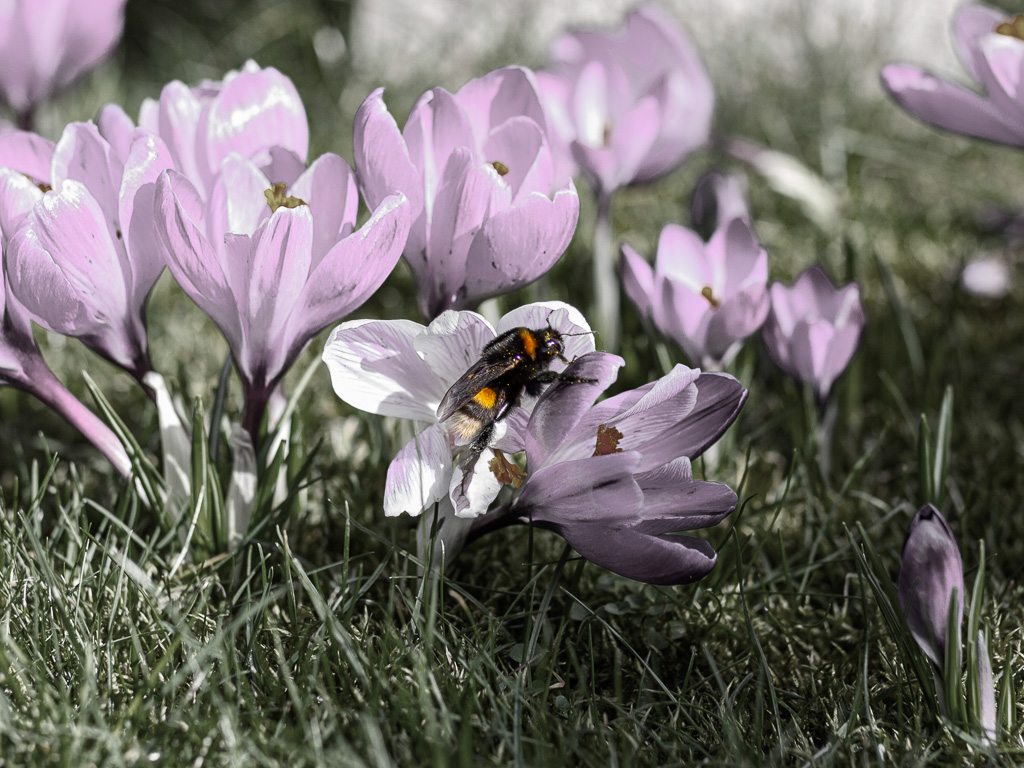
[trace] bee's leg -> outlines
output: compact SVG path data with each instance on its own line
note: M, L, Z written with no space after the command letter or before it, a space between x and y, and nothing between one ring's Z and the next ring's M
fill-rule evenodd
M465 483L469 473L473 469L482 453L487 448L495 430L495 424L492 422L482 426L475 436L458 464L459 468L463 470L463 476L461 486L463 493L465 492Z
M541 393L545 384L557 381L573 384L576 383L594 383L598 380L591 378L587 378L551 371L543 371L535 376L525 384L528 395L535 397Z

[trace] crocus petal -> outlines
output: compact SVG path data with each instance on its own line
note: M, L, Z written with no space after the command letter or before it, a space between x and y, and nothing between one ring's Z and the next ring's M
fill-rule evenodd
M737 174L712 171L700 178L694 189L691 204L691 217L696 228L702 231L718 228L735 218L743 219L749 223L751 218L746 198L746 183L743 177Z
M541 127L545 125L545 117L533 75L528 69L518 66L511 66L496 70L466 83L454 97L465 112L476 136L483 138L487 133L488 127L494 128L523 115Z
M6 251L7 242L24 219L38 201L43 197L43 193L33 181L21 172L7 167L0 167L0 242L4 251Z
M963 66L977 81L981 79L975 61L978 51L978 41L983 37L993 33L998 24L1006 19L1006 14L996 9L978 5L967 5L958 9L954 18L953 37L954 47Z
M691 583L705 577L714 567L717 557L713 547L704 540L682 535L650 535L628 527L619 528L593 523L577 523L553 528L584 558L605 569L634 580L657 585L678 585Z
M162 172L171 167L172 161L169 151L159 137L139 129L128 147L119 197L119 218L123 237L132 267L133 292L135 299L134 311L141 314L144 301L166 264L157 248L153 247L158 238L153 213L154 209L156 182Z
M218 256L188 212L195 204L198 193L186 178L174 171L165 171L158 179L155 198L157 229L168 258L168 265L176 281L195 303L213 319L234 349L241 349L243 342L243 335L237 301L219 262Z
M1019 125L1010 124L992 103L975 92L941 79L912 65L892 64L884 67L881 74L883 86L901 106L919 118L939 128L1000 143L1016 146L1024 145L1024 132Z
M633 527L637 530L654 535L709 527L717 524L735 508L738 500L736 493L725 484L693 480L689 458L680 457L662 466L636 475L636 479L644 494L644 511L642 520Z
M72 179L85 185L104 213L103 220L107 222L113 236L114 226L118 218L117 206L122 177L122 169L109 144L99 133L95 125L88 123L72 123L67 126L55 148L52 166L52 185L57 188L64 180Z
M140 110L140 126L157 133L164 139L174 158L176 168L198 187L201 194L208 194L211 180L200 166L197 157L197 138L196 127L200 119L203 107L199 98L190 88L180 81L172 81L163 87L158 104L151 101L145 102Z
M367 97L357 111L354 119L353 138L353 154L359 178L360 187L368 206L375 207L396 190L404 193L410 201L413 219L417 218L423 210L423 189L419 173L411 161L406 143L394 120L383 101L383 88L377 88Z
M486 163L500 162L508 169L502 180L510 188L513 205L531 192L536 191L546 195L551 191L552 170L550 154L546 147L542 128L531 119L524 116L518 116L508 120L492 133L482 149Z
M623 244L621 248L622 256L622 275L623 287L627 295L643 316L650 318L652 314L651 298L654 291L654 273L649 263L627 244Z
M289 323L289 346L303 345L313 335L327 325L340 319L365 302L381 285L397 263L409 229L409 208L407 199L400 193L385 199L361 228L336 244L304 280L302 292L295 304L296 309Z
M573 525L598 521L619 525L633 524L639 520L643 507L643 493L633 477L642 457L633 451L591 457L544 466L530 473L528 480L514 503L513 509L532 522L550 525Z
M116 156L122 163L126 163L135 132L135 125L131 119L125 112L122 107L116 104L107 104L102 108L97 121L97 127L100 134L112 147Z
M127 300L123 272L102 211L85 186L75 181L65 181L58 192L47 194L27 217L25 228L11 241L6 271L13 292L38 323L49 330L73 336L81 336L104 327L120 327L127 315Z
M560 457L575 457L581 455L592 455L598 432L597 426L583 430L576 429L581 417L593 404L598 396L616 379L618 370L625 363L620 357L602 352L593 352L578 358L566 369L565 374L596 381L585 383L557 382L548 387L538 400L530 418L525 439L526 450L531 463L531 469L549 463L553 451Z
M436 421L435 411L449 384L439 380L417 354L413 346L414 339L425 330L423 325L407 320L381 321L359 320L343 323L332 331L325 346L323 358L331 374L334 390L341 399L356 408L373 413L429 423Z
M51 180L51 167L55 147L54 143L31 132L15 131L0 134L0 166L11 168L27 175L38 182L49 184Z
M385 485L384 508L386 516L396 516L403 513L417 516L428 506L441 500L447 493L452 471L451 454L445 433L441 425L433 424L404 445L389 466Z
M222 159L232 152L255 159L275 145L294 151L303 162L307 157L309 134L306 113L300 97L291 80L271 66L261 70L243 70L230 79L226 78L222 89L212 102L206 115L206 142L204 147L208 173L211 177L216 174Z
M262 221L268 218L271 212L264 192L271 188L271 183L255 163L238 153L231 153L223 161L209 198L207 222L209 236L212 243L218 246L228 234L253 235ZM240 291L244 282L244 275L235 286L236 291Z
M466 287L468 295L479 299L518 288L531 282L549 270L565 250L575 230L579 211L579 199L574 185L570 182L568 187L557 192L552 200L539 193L531 193L522 204L501 211L486 221L474 240L468 256Z
M449 92L442 88L434 88L422 96L413 107L402 134L411 160L419 172L417 180L424 192L424 204L428 225L432 219L431 209L433 193L437 188L450 156L459 147L467 148L472 152L477 149L473 133L463 109Z
M307 202L314 221L314 241L313 252L315 265L343 237L349 235L355 224L359 201L355 177L348 165L341 157L328 153L317 158L296 180L289 188L289 194Z
M939 670L944 669L947 625L952 596L955 590L956 627L960 627L963 618L964 586L962 559L951 529L939 511L930 503L918 510L910 524L903 546L898 583L900 605L912 635L926 655Z
M449 495L453 502L456 516L465 519L473 519L485 513L500 491L501 485L490 468L490 463L495 457L493 451L487 449L481 453L473 467L466 470L460 465L455 468L449 484Z

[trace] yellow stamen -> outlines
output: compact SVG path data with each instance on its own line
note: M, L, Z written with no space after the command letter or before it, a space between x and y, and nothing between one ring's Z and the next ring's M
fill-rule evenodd
M488 467L501 485L510 485L518 489L524 481L527 475L518 465L511 461L499 450L493 449L494 457L488 464Z
M996 33L1024 40L1024 15L1018 14L1013 19L1003 22L996 26L995 31Z
M500 161L495 161L491 163L491 164L499 175L503 177L509 173L509 169L507 165L506 165Z
M287 185L281 182L273 184L271 189L265 190L264 194L271 211L274 212L280 207L284 207L288 209L294 209L300 206L308 205L305 201L297 197L286 195Z
M701 289L701 294L709 303L713 309L718 309L720 306L720 301L715 298L711 286L706 286Z

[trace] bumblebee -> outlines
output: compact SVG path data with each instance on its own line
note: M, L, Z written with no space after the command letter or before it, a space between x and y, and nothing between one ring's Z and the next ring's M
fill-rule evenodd
M458 443L470 445L459 465L466 474L473 467L493 436L496 424L506 418L519 403L524 393L533 397L539 396L546 384L557 381L568 383L591 383L597 380L570 375L549 370L549 366L557 359L565 363L563 335L552 327L536 330L518 326L500 335L485 346L479 359L449 389L437 409L439 421L450 420L451 429Z

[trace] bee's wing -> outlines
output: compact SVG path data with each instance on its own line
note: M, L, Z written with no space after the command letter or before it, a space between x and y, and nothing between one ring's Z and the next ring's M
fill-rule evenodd
M443 422L469 401L480 391L501 376L516 367L519 361L518 356L498 361L479 360L458 380L451 387L442 400L437 410L437 418Z

